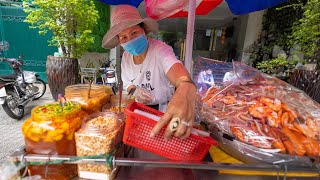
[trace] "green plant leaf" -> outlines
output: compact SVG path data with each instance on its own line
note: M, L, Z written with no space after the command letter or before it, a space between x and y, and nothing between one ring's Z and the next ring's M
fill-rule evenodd
M31 4L28 0L24 0L23 5L24 11L28 14L25 20L25 22L29 23L31 28L38 28L40 34L44 34L50 31L53 33L53 37L48 43L53 46L61 47L64 56L71 58L79 58L90 46L94 41L92 34L93 27L97 24L97 20L99 19L99 15L92 0L33 0Z

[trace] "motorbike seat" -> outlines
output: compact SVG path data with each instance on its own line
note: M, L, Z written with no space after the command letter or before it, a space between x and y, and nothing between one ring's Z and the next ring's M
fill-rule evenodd
M17 77L17 75L13 74L9 74L11 75L2 75L0 76L0 80L5 81L14 81Z

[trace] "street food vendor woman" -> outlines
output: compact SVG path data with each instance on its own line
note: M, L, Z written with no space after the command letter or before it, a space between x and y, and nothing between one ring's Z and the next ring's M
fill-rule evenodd
M165 138L170 138L171 135L182 138L187 138L190 134L194 119L196 87L193 82L187 70L175 56L172 47L158 40L146 36L151 32L156 34L158 30L158 26L157 22L151 19L147 18L142 19L139 13L135 7L128 5L120 5L115 7L111 15L111 27L104 37L102 43L102 47L108 49L121 45L125 50L122 57L121 68L121 74L124 87L129 93L132 88L135 88L134 95L137 101L163 111L165 114L153 129L150 136L155 136L163 126L170 122L174 122L172 127L169 125L165 132Z

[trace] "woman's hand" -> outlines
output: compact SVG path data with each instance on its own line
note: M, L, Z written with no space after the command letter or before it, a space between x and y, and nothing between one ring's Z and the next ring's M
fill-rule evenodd
M140 88L134 85L130 85L127 89L128 93L131 93L131 89L133 92L132 96L133 95L135 97L135 101L143 104L147 104L152 102L155 101L155 98L150 91L146 90L147 89Z
M152 102L155 101L155 98L150 91L147 90L142 88L136 88L136 89L133 95L135 98L136 102L142 103L143 104L147 104Z
M171 129L168 124L165 133L165 139L169 139L173 133L175 137L178 137L184 139L190 135L194 120L195 112L196 86L190 81L182 81L177 88L168 105L166 112L160 120L152 130L150 136L153 137L160 131L160 129L174 119L179 119L179 125L175 131Z

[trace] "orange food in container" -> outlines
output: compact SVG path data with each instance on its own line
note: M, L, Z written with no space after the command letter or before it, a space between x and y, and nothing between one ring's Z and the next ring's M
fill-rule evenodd
M27 119L22 126L22 130L25 140L27 154L57 155L76 155L75 146L74 133L81 127L82 121L87 115L81 108L79 104L74 104L70 102L66 102L62 108L59 104L49 104L42 106L38 106L33 109L31 113L31 118ZM29 166L29 168L31 175L41 175L43 179L68 179L76 176L77 172L76 165L58 164L60 165L51 165Z
M127 94L122 94L122 99L121 106L123 107L127 107L130 103L135 101L135 97L133 96L132 96L128 98L127 99ZM119 105L119 95L112 95L110 101L111 108L112 107L118 107Z
M72 101L81 104L81 108L90 114L101 111L103 106L110 101L110 93L106 87L99 85L91 85L91 90L89 84L75 84L77 85L73 85L66 87L65 92L65 96L68 101Z

